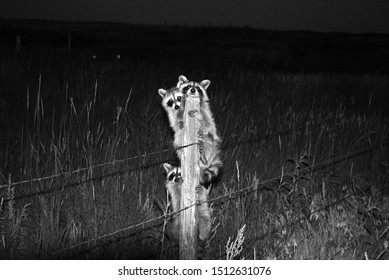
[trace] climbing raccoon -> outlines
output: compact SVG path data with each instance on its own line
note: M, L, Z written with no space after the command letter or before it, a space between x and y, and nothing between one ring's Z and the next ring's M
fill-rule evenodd
M200 183L205 186L208 186L219 174L219 172L222 167L222 162L220 158L220 148L221 140L218 135L216 125L210 108L208 95L206 90L210 84L210 80L204 80L200 82L189 81L185 76L180 75L177 87L184 97L191 95L200 97L200 112L189 112L199 121L200 127L199 135L200 141L200 166L201 172Z
M202 259L204 255L205 245L210 233L211 227L210 209L207 201L210 189L200 185L196 189L197 199L201 204L198 205L197 213L198 221L198 244L197 255L199 259ZM173 166L167 163L163 163L163 168L166 173L166 187L171 206L170 213L180 210L181 196L181 187L183 181L181 175L181 167ZM180 223L180 212L171 217L171 219L168 224L167 233L170 239L177 242L179 241Z
M199 130L200 154L200 168L201 172L200 181L201 185L208 187L219 174L222 167L222 162L220 158L220 148L221 140L217 132L216 126L209 104L209 98L206 91L210 84L210 80L204 80L200 82L189 81L185 76L180 75L176 86L168 90L160 89L158 91L162 98L162 105L167 112L170 124L174 132L173 148L179 148L182 144L183 134L183 115L185 100L187 96L191 95L200 97L200 112L190 112L191 116L195 117L199 122L200 132ZM177 154L180 159L183 150L177 149Z
M172 87L172 88L168 90L162 89L162 88L158 90L159 95L162 97L162 105L167 113L169 119L170 125L174 132L175 133L181 129L183 125L182 121L182 117L183 111L181 107L181 102L182 104L184 96L177 87Z

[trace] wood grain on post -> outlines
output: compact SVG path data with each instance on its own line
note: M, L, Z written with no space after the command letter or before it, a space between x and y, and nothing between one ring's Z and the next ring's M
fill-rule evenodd
M200 171L199 162L199 145L192 145L183 149L181 157L181 173L183 180L181 192L181 209L187 207L196 203L196 188L199 182ZM179 250L179 259L196 259L197 237L197 206L188 208L187 210L181 212L181 220ZM189 96L186 98L183 118L184 125L183 130L184 135L182 145L183 146L199 142L198 138L199 124L195 116L191 117L188 112L196 112L195 115L200 112L199 98L197 97Z

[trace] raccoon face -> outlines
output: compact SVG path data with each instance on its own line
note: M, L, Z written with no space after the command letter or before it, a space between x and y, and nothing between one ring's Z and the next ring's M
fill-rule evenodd
M178 89L174 88L172 89L167 91L163 89L159 89L158 91L163 100L162 102L164 107L169 107L173 109L173 110L177 110L180 108L182 101L183 95Z
M204 80L200 83L192 81L189 81L185 76L181 75L180 77L179 75L179 80L177 86L184 95L191 95L203 97L206 90L209 86L210 85L210 81L208 80Z
M177 166L172 166L169 164L164 162L163 167L166 173L166 179L168 183L182 183L181 170L181 168Z

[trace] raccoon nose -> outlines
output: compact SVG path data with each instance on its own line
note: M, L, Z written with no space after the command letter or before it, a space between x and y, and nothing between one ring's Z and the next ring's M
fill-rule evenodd
M195 88L191 88L190 92L191 90L191 93L195 93L196 89L195 91Z
M174 110L176 110L180 109L179 108L178 104L177 106L176 104L174 108L176 109Z

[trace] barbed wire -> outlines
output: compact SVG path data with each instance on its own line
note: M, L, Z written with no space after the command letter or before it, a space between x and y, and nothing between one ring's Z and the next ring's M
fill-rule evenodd
M64 176L68 176L82 172L92 170L96 168L117 164L147 157L174 151L195 145L200 143L192 143L179 147L166 149L126 158L98 164L93 166L85 167L73 170L47 176L36 178L23 180L6 184L0 184L0 190L2 189L24 184L38 182L53 179ZM309 128L321 126L322 124L331 119L332 118L328 118L316 124L307 124L307 122L304 122L297 126L284 131L273 133L269 133L264 135L258 139L250 140L253 141L257 141L269 138L273 136L285 135L294 131L297 131ZM246 132L227 136L220 138L223 140L255 134L263 129L257 129L255 130L247 130ZM233 145L224 148L224 149L236 146L240 144L244 143L244 141L239 141ZM87 181L91 181L90 177Z
M204 201L195 203L188 206L184 208L171 213L165 214L159 216L137 224L102 235L92 240L85 241L77 244L70 247L64 248L55 252L51 253L51 255L56 255L62 252L72 250L81 246L89 244L105 238L110 237L122 232L130 230L135 228L142 227L149 223L157 221L161 219L165 219L171 216L175 215L192 207L198 205L205 203L209 203L217 201L226 198L232 199L239 196L242 192L251 193L256 192L263 189L257 187L268 185L272 183L282 183L284 179L289 177L292 178L296 176L296 172L289 172L289 173L268 179L256 184L256 188L250 186L218 196L218 197ZM300 169L297 176L301 176L339 163L359 156L371 151L379 147L385 146L389 144L389 140L378 144L361 149L352 153L345 154L326 161L321 162L317 164Z
M51 255L55 255L65 251L71 250L90 243L95 242L104 238L115 235L122 232L127 231L131 229L139 227L143 227L147 224L150 223L155 222L163 218L166 219L190 208L197 205L197 202L186 207L171 213L161 215L155 218L152 218L146 221L135 224L122 229L117 230L113 232L102 235L92 240L85 241L77 244L70 247L64 248L55 252L51 253Z
M68 176L83 171L87 171L91 169L115 164L159 154L173 151L198 144L199 143L193 143L191 144L175 148L166 149L132 157L117 160L75 170L49 176L0 185L0 189L22 184L35 182L39 182L43 180L53 179L62 176ZM70 247L62 249L51 254L57 254L61 252L73 249L117 234L123 232L133 229L170 216L175 215L185 210L198 204L195 203L185 208L169 214L160 216L113 232L102 235L92 240L85 241ZM299 174L312 172L348 159L358 156L376 148L377 147L387 145L389 141L362 149L351 154L343 155L320 163L313 166L302 169ZM261 140L267 137L283 135L300 130L320 126L329 119L326 119L317 123L310 123L304 122L305 125L302 124L284 131L263 135L254 141ZM215 198L202 202L203 203L208 203L217 201L228 197L232 198L237 195L246 191L252 192L259 191L250 186L249 187L225 194ZM294 172L273 178L260 182L257 186L269 185L271 183L280 183L280 180L289 176L295 176ZM243 133L222 137L225 139L237 137L241 137L247 135L253 135L262 129L258 129L256 130L248 130ZM95 178L102 178L118 174L118 172L113 173L96 177L69 184L69 186L78 185L92 180ZM236 146L245 142L240 140L232 146Z
M138 170L147 169L171 160L174 161L173 157L168 159L164 159L154 163L144 164L140 166L129 169L116 171L92 177L87 176L83 179L53 188L51 186L49 189L36 191L25 194L20 194L12 199L15 201L22 199L29 198L39 195L51 193L64 190L71 187L75 187L86 183L105 178L132 172ZM267 133L254 138L250 137L242 140L241 137L235 144L226 145L224 140L221 149L224 150L243 145L270 139L274 137L284 136L297 131L315 128L327 122L332 118L328 118L317 123L301 124L286 130L275 133ZM191 144L180 147L167 149L151 153L124 159L118 161L123 162L127 160L140 158L144 157L145 158L149 155L161 152L173 151L190 146ZM222 139L232 138L240 136L248 136L255 135L260 129L256 130L249 130L244 133L236 134L224 137ZM87 168L71 171L74 173L82 171L85 169L93 170L94 166ZM110 164L116 165L117 161L103 164L99 166ZM33 182L30 180L20 181L23 183ZM56 178L66 173L55 174ZM36 178L35 181L41 182L40 178ZM7 202L11 199L6 198L3 202ZM11 187L13 185L11 184L3 185L6 186ZM52 176L48 176L47 179L53 179ZM18 183L14 181L14 185ZM194 143L193 145L198 143Z
M351 154L342 155L331 159L326 161L321 162L312 166L308 166L299 170L297 175L302 176L319 170L333 165L359 156L371 151L376 148L383 146L389 145L389 141L381 143L361 149ZM273 182L282 183L284 179L288 178L292 178L296 176L296 172L288 172L290 173L280 175L280 176L265 180L261 182L256 185L257 187L261 186L268 185ZM234 195L250 190L250 192L254 192L258 191L251 186L243 188L220 196L203 202L212 202L216 201L225 197Z
M78 173L83 171L87 171L96 168L111 165L137 159L144 158L150 156L164 153L178 150L184 148L192 146L197 144L199 143L193 143L186 145L175 148L171 148L153 152L145 154L127 158L99 164L93 166L80 168L75 170L65 172L48 176L26 180L4 184L0 185L0 189L6 188L18 185L26 184L27 183L40 182L46 180L57 178L63 176L67 176Z

